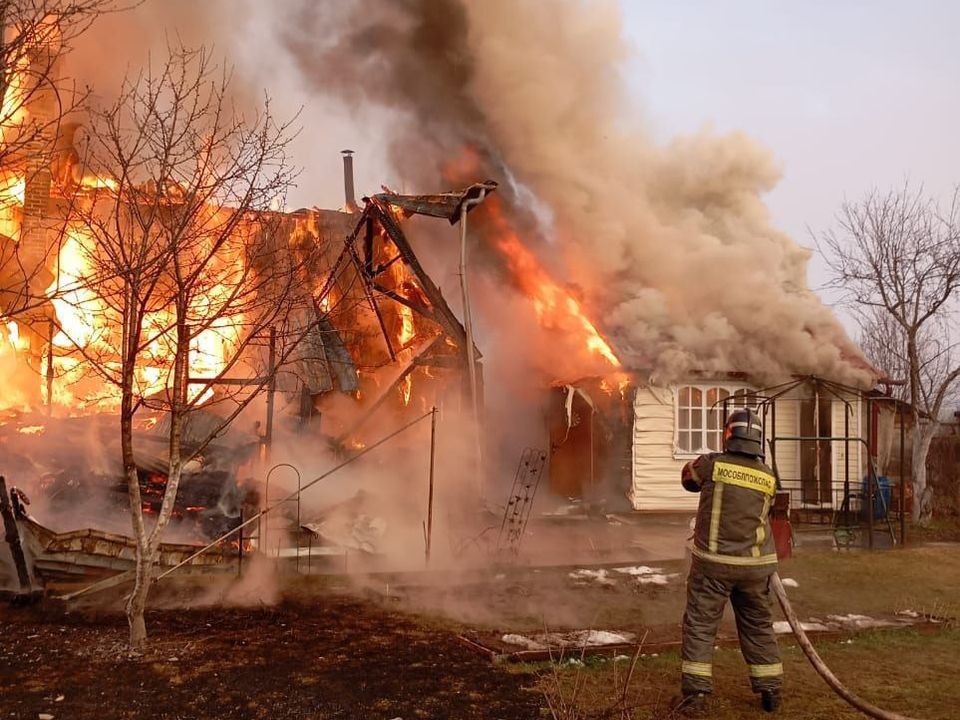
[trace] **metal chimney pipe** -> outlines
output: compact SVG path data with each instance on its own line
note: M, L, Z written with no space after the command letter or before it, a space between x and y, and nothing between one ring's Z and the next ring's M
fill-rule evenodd
M356 202L355 193L353 167L353 151L349 149L341 150L343 157L345 203L346 209L351 212L355 211L358 207Z

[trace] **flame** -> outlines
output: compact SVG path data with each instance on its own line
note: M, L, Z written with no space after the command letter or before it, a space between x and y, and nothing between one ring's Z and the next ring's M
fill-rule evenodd
M601 379L599 386L602 391L608 395L612 396L615 390L620 395L621 399L626 399L626 392L630 381L630 377L627 373L621 372L615 372Z
M388 202L384 204L397 224L401 224L409 217L411 213L403 208Z
M409 349L417 334L413 311L409 306L396 302L398 322L397 339L401 352L404 356L410 353ZM397 290L401 289L404 285L413 283L412 279L408 278L405 266L400 262L394 262L389 269ZM408 373L398 384L401 400L404 406L409 405L412 392L412 386L413 382L412 375Z
M113 178L94 175L86 175L81 178L80 182L81 188L100 189L105 188L115 192L119 189L119 182Z
M401 303L396 303L399 325L397 333L397 339L401 349L405 349L416 336L416 329L413 312L411 308ZM400 290L405 284L413 282L408 278L404 265L400 262L394 262L390 267L390 272L396 288Z
M25 55L18 59L18 63L15 67L7 68L6 89L2 99L2 109L0 109L0 142L8 143L16 138L28 114L25 103L28 87L27 73L30 59ZM19 239L22 220L22 208L24 204L26 184L25 174L5 168L0 174L0 233L10 238Z
M19 433L29 435L34 435L43 434L45 427L41 425L35 425L31 426L20 427L18 430Z
M116 311L95 289L95 243L83 227L70 226L56 262L56 278L47 289L60 329L53 338L53 345L62 352L53 359L57 376L55 402L73 407L91 402L102 407L111 407L119 403L119 388L100 386L83 398L74 396L68 387L81 381L87 365L75 354L77 350L114 370L120 369L120 322ZM188 310L188 324L208 325L191 338L189 350L189 377L196 379L215 379L223 373L241 340L243 315L223 313L231 301L231 290L243 269L241 253L226 252L229 257L216 258L191 300ZM136 391L142 398L162 392L169 387L175 352L174 330L176 317L173 306L156 309L146 314L144 320L144 338L149 340L135 371ZM198 383L188 385L187 398L202 403L212 398L213 389Z
M24 202L26 184L24 176L10 172L0 174L0 233L15 241L19 240L22 221L22 209Z
M29 349L29 341L25 338L20 336L19 327L17 323L11 320L6 323L7 331L7 338L9 343L15 351L23 351Z
M0 326L0 358L5 375L34 364L38 357L51 358L55 375L53 403L78 411L88 404L102 410L119 404L119 389L91 377L84 353L97 358L104 368L114 373L120 365L121 323L116 310L103 296L112 294L97 277L97 245L81 225L68 226L52 269L55 278L46 291L51 300L57 330L49 348L32 348L14 321ZM212 378L222 374L240 341L243 316L221 317L211 324L203 321L229 306L234 280L244 274L243 255L228 248L223 257L214 259L188 309L190 326L203 328L191 341L189 351L190 377ZM172 332L175 316L172 308L152 308L144 320L144 335L150 341L135 372L136 392L143 397L166 389L174 358ZM0 112L0 143L9 143L21 135L24 123L29 122L30 78L30 53L25 53L17 65L3 69L5 85ZM0 169L0 234L17 242L21 233L26 182L22 167ZM96 173L84 175L78 183L81 190L118 192L120 186L116 178ZM19 394L8 388L0 406L31 405L29 394ZM37 42L44 46L58 40L56 23L42 24ZM219 208L211 206L200 222L211 228L224 227ZM194 399L204 386L191 385L187 396ZM45 396L45 377L40 377L41 395ZM24 382L17 389L23 391Z
M412 376L408 373L399 384L399 388L402 401L405 406L409 405L412 391Z
M406 347L414 338L416 333L413 318L413 313L411 309L404 305L399 305L399 312L401 323L399 335L398 337L401 347Z
M6 69L8 75L7 86L2 101L2 116L0 120L2 124L4 139L7 137L7 133L13 131L16 126L22 125L28 114L25 102L28 90L28 83L27 72L30 60L26 53L18 59L16 66Z
M533 253L520 239L501 214L496 197L487 204L491 211L489 216L496 231L492 240L504 259L512 277L524 294L530 298L540 324L545 327L561 329L578 336L578 340L590 353L602 358L615 368L621 367L621 363L610 346L587 316L579 302L553 280Z

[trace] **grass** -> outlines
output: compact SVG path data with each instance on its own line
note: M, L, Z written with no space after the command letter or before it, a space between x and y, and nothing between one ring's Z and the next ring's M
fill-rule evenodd
M888 615L899 610L910 609L926 614L955 617L960 609L960 547L920 547L882 552L824 552L803 554L781 564L780 573L782 577L791 577L798 580L799 588L790 591L791 602L802 617L830 614Z
M957 659L960 655L960 631L956 619L960 612L960 547L915 547L887 552L805 552L780 565L781 576L796 578L800 587L788 590L795 608L803 618L848 613L882 616L909 609L924 615L952 618L939 633L925 634L912 630L873 631L846 641L817 641L818 649L829 666L852 691L881 707L911 716L934 720L958 717L956 708L960 703L960 683L956 682ZM616 720L661 720L672 717L669 707L679 688L679 659L674 652L641 657L623 693L626 660L617 663L597 658L578 664L535 666L536 687L544 697L544 716L561 720L612 718ZM830 691L789 637L781 639L786 676L786 704L780 718L861 718ZM716 690L710 717L720 720L760 716L757 700L750 691L744 664L738 649L717 650L714 669ZM642 604L644 622L653 617L670 618L675 625L682 609L682 585L671 592L658 592ZM636 626L623 616L614 619L615 627Z
M956 683L956 660L960 655L960 630L953 629L932 636L909 631L878 631L859 636L848 643L826 643L818 648L825 661L849 689L885 709L929 720L945 720L956 717L956 708L960 703L960 683ZM544 695L544 716L566 720L608 717L626 720L663 720L671 717L670 702L678 692L678 658L673 652L654 657L641 657L633 673L626 693L620 701L627 662L592 660L581 666L563 665L553 669L544 666L520 668L536 672L536 688ZM786 644L782 647L786 678L784 707L779 717L789 720L820 718L852 719L863 717L836 697L814 672L798 647ZM715 692L709 716L715 720L733 720L761 715L756 697L749 690L746 669L738 650L717 650L714 669ZM566 712L551 712L551 708L565 708Z
M590 582L579 584L568 578L568 569L519 570L503 580L491 580L481 586L430 587L410 591L399 604L404 610L447 619L455 626L507 632L541 632L545 625L552 630L575 629L618 629L642 633L647 629L670 628L670 634L676 634L685 598L683 578L688 570L682 562L653 563L667 572L681 575L666 586L640 586L623 575L612 587ZM938 546L872 552L803 549L792 559L781 563L780 575L798 580L799 587L788 590L793 604L803 618L848 613L891 616L898 610L911 609L924 614L960 616L960 547ZM727 618L723 631L732 632L732 617ZM663 634L656 630L652 636L657 639Z

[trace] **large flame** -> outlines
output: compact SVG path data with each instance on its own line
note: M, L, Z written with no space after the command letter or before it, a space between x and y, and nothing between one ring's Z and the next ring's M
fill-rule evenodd
M115 406L119 401L119 388L107 386L99 387L82 397L75 397L68 388L81 383L87 366L83 359L93 359L104 368L118 370L120 366L120 318L101 293L94 291L100 281L95 277L96 249L93 239L80 226L71 226L61 247L56 266L56 280L46 289L55 310L59 330L53 339L57 380L54 402L76 408L82 405ZM189 349L189 377L195 379L212 379L223 373L241 339L242 315L222 313L229 305L233 280L242 272L242 254L230 252L230 257L216 260L211 266L197 294L192 297L188 313L193 320L216 318L192 338ZM175 351L174 329L176 317L172 305L147 312L143 325L144 348L135 371L136 393L144 398L169 389ZM188 389L188 398L194 400L204 386L194 382ZM200 401L205 402L213 393L208 388Z
M486 206L488 219L492 226L492 240L513 280L522 293L530 299L541 326L574 334L577 344L586 349L589 354L602 358L615 368L621 368L621 363L611 347L588 317L581 304L552 278L535 255L523 242L503 215L499 201L493 197Z
M95 359L106 371L115 372L120 366L121 324L117 311L105 298L102 280L97 278L96 244L82 226L75 224L68 226L51 269L55 277L46 290L54 309L56 332L47 342L45 329L39 332L42 348L31 348L30 336L23 335L19 326L11 321L0 327L0 358L7 376L41 360L38 394L21 385L34 385L22 372L16 381L19 391L9 387L0 403L0 409L29 406L29 397L46 397L46 368L50 362L55 373L54 396L45 400L76 411L87 407L99 409L115 406L119 401L119 388L91 378L88 360ZM144 336L150 340L135 371L136 393L145 397L168 388L173 361L173 309L155 308L144 320ZM192 338L189 350L190 378L214 378L222 373L239 342L242 316L219 317ZM192 322L218 314L230 301L231 281L243 272L243 253L227 252L228 257L214 259L189 307ZM5 69L5 89L0 110L0 143L12 143L28 118L28 59L25 55L20 66ZM26 181L22 167L7 167L0 170L0 243L20 242ZM87 174L77 184L82 191L107 192L117 198L118 182L113 178L98 174ZM204 221L216 227L219 208L212 207ZM192 399L201 391L202 385L193 384L188 394Z
M398 324L396 339L401 352L406 352L416 337L417 331L412 308L397 302ZM401 262L394 262L391 266L390 271L396 287L401 288L405 283L412 282L408 277L405 267ZM413 378L410 372L399 382L399 389L402 402L405 406L409 404L412 393Z

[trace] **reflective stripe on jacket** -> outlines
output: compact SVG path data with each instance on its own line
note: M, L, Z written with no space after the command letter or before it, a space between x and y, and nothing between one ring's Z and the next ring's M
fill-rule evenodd
M682 474L682 482L685 489L701 494L695 528L693 555L703 561L731 566L772 566L778 563L768 517L776 489L776 479L769 467L757 458L736 453L714 453L701 456L685 465Z

